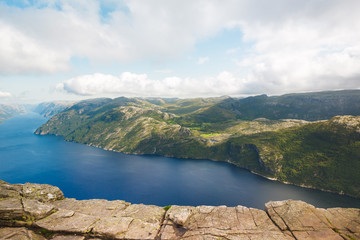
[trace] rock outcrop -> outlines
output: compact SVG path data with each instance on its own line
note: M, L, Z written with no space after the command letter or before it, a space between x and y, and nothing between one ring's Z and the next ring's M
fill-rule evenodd
M139 204L131 204L121 200L111 201L95 199L91 200L78 200L65 198L59 188L44 184L10 184L0 180L0 239L25 239L34 240L53 239L60 240L64 239L73 240L98 239L229 239L272 239L276 240L299 239L350 239L360 239L360 209L331 208L327 209L320 209L304 202L291 200L272 202L265 203L265 211L241 206L234 207L218 206L180 206L162 207Z

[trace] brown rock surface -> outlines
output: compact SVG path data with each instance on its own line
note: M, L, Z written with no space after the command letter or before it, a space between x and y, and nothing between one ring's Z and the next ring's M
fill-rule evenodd
M70 210L84 214L93 216L102 217L107 217L112 216L119 210L124 209L131 204L119 200L113 201L109 201L101 199L85 200L67 199L63 199L63 200L52 203L58 208Z
M122 239L124 238L126 233L128 232L130 223L134 220L133 218L129 217L105 217L96 222L92 231L95 235L108 237L109 238Z
M27 218L26 217L26 215L23 209L22 202L21 204L21 199L17 198L6 198L0 200L0 221L5 221L9 220L9 223L13 221L10 220L23 220L23 217Z
M359 230L360 232L360 209L354 209L333 208L325 209L318 209L311 205L301 201L286 200L288 201L269 202L265 204L265 209L276 225L283 230L288 230L298 239L332 239L336 240L349 239L360 239Z
M53 240L85 240L85 237L83 236L78 236L72 235L74 236L68 235L61 235L57 234L55 235L50 239Z
M23 198L22 201L24 211L37 220L37 219L41 219L57 211L57 210L53 205L49 204L45 204L36 200Z
M42 202L46 202L51 201L60 200L64 198L64 196L61 190L57 187L46 184L41 184L25 183L23 186L22 193L23 197L30 199L34 199Z
M189 207L173 206L167 211L165 218L163 227L161 232L160 232L162 239L279 239L293 239L274 225L264 211L249 208L241 206L233 207L220 206L216 207L208 206Z
M0 239L22 240L46 240L46 238L34 232L23 227L20 227L16 228L0 228Z
M42 219L35 222L35 225L41 228L43 228L53 232L65 232L83 234L87 233L91 231L91 226L99 219L96 217L87 215L79 213L69 210L60 209L59 211L47 217Z
M8 184L7 182L0 180L0 198L4 198L13 197L13 198L20 197L20 193L22 188L22 186L14 184Z
M13 185L0 180L0 239L54 239L58 240L67 239L71 240L104 239L221 239L238 240L242 239L261 240L272 239L276 240L299 239L350 239L360 239L360 209L331 208L327 209L320 209L301 201L285 200L287 201L268 202L265 206L265 211L239 206L235 207L217 206L171 206L166 212L163 207L139 204L132 204L121 201L63 199L63 194L58 188L48 185L35 184Z

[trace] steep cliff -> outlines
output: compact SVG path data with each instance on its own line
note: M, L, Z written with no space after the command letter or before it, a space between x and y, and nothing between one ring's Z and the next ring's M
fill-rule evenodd
M15 116L16 115L20 114L25 113L26 110L25 109L23 106L14 104L15 105L5 104L0 104L0 123L3 121Z
M279 240L304 239L350 239L360 239L360 209L350 209L339 208L319 209L304 202L291 200L272 202L265 203L265 211L241 206L234 207L218 206L172 206L162 207L139 204L132 204L119 200L114 201L100 200L78 200L64 198L63 193L56 187L44 184L9 184L0 180L0 239L31 239L35 240L54 239L82 240L87 239L242 239L275 239Z
M72 106L76 102L66 101L54 101L52 102L45 102L38 104L34 110L36 112L45 117L49 118L58 113L61 112L67 108Z

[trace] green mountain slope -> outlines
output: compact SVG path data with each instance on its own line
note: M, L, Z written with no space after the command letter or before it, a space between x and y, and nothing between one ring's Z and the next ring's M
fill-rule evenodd
M312 121L329 119L337 115L360 115L360 104L355 104L360 102L360 90L345 90L343 91L334 91L310 93L288 94L280 96L273 96L269 97L265 95L250 97L243 99L234 99L230 98L225 100L218 104L221 109L225 109L232 112L237 115L238 118L248 120L252 120L260 117L270 119L300 119Z
M258 148L259 156L265 169L263 169L259 172L270 177L274 177L280 181L293 183L299 185L311 186L332 191L345 193L354 196L360 197L360 117L350 116L338 116L329 120L311 123L300 126L283 129L273 132L260 133L252 135L238 137L230 140L234 145L248 143L254 144Z
M172 99L168 100L156 99L116 98L118 99L94 99L80 102L54 116L36 131L37 134L50 134L63 136L65 140L88 144L110 150L140 154L155 154L182 158L209 159L220 161L226 161L260 174L269 177L285 182L318 188L360 197L360 117L352 116L337 116L328 120L313 122L291 119L270 120L263 118L258 118L250 121L239 119L239 114L221 106L230 98L181 100ZM338 110L328 107L330 113Z

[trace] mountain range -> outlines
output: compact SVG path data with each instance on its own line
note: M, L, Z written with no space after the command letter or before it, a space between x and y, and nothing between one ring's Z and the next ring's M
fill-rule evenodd
M262 95L240 99L227 97L213 98L178 99L146 98L104 98L85 100L68 106L61 112L55 115L46 123L36 130L36 134L46 135L47 134L63 136L66 141L73 141L120 152L138 154L154 154L181 158L208 159L219 161L226 161L266 177L289 183L360 197L360 103L360 90L340 91L280 95L272 96Z

